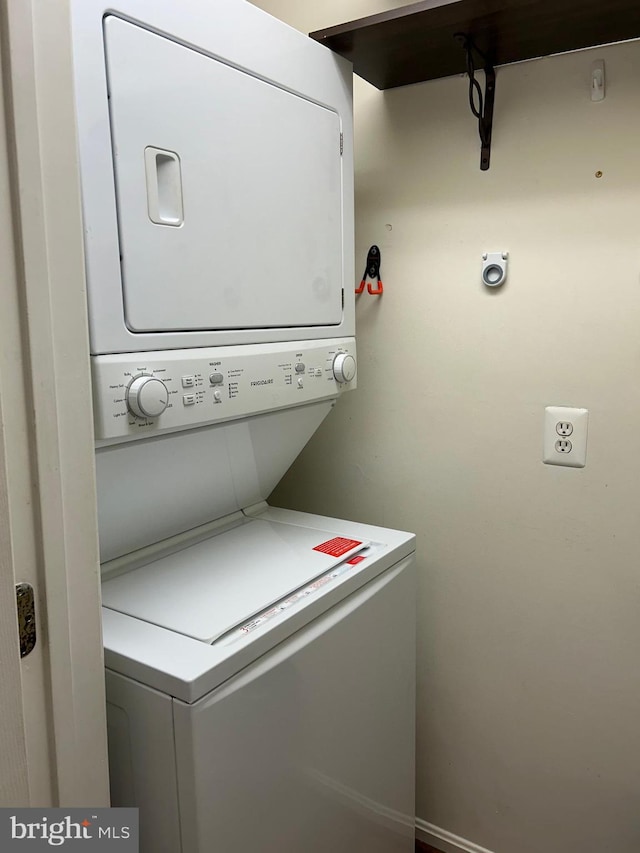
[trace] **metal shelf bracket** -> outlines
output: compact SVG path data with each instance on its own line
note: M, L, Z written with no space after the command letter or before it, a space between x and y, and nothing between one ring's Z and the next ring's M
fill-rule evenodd
M484 171L489 170L490 162L492 130L496 76L494 67L487 57L475 44L471 36L464 33L456 33L455 37L466 52L467 68L469 79L469 102L472 113L478 119L478 127L481 144L481 153L480 168ZM481 59L481 66L485 76L485 84L484 91L475 77L476 65L474 54Z

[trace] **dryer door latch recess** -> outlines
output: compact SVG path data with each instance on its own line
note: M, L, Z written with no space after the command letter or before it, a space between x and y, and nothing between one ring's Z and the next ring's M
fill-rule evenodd
M481 143L481 155L480 168L484 171L489 169L490 161L492 129L496 77L494 67L487 57L476 45L470 35L463 33L456 33L454 37L458 40L466 53L466 63L469 80L469 102L472 113L478 120L478 126ZM485 77L485 87L484 92L475 77L476 65L474 58L474 53L481 61Z

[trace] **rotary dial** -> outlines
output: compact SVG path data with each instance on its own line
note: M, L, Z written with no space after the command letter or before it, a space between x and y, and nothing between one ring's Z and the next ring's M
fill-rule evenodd
M335 356L333 363L333 371L334 377L338 383L343 384L347 383L354 379L356 372L356 362L354 356L347 353L340 353Z
M135 416L143 418L157 418L164 412L168 404L168 389L163 381L155 377L147 375L137 376L127 388L127 404L129 409Z

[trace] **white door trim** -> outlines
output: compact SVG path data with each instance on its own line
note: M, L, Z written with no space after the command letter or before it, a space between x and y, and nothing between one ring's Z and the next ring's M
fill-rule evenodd
M100 620L100 598L94 472L94 461L84 265L74 109L69 0L0 0L0 29L3 33L4 90L7 113L17 273L1 295L0 313L12 308L19 328L11 327L15 350L2 358L2 404L10 399L13 448L7 451L8 468L14 456L26 462L31 484L24 486L25 473L15 465L7 473L15 567L34 578L38 596L38 620L43 700L39 719L30 719L27 698L27 683L33 667L28 656L22 663L24 716L31 805L45 805L46 787L40 778L46 762L36 745L49 750L50 802L63 806L98 806L108 804L104 683ZM23 412L26 428L20 440L17 425ZM24 504L29 491L33 499L30 507ZM30 524L31 542L22 529Z
M23 686L34 684L36 697L43 697L43 672L41 648L35 649L23 682L19 647L15 592L17 565L24 566L25 573L19 572L20 579L34 584L30 568L34 567L27 554L32 536L31 526L28 447L25 438L23 387L21 373L20 320L17 301L18 294L16 260L12 215L11 191L4 101L0 101L0 340L3 344L0 348L0 671L2 675L2 689L0 703L0 806L28 803L30 798L30 781L28 771L23 695ZM0 92L7 92L6 44L0 41ZM45 737L41 763L45 799L49 789L48 741ZM40 719L44 721L42 701L35 699L29 706L32 711L37 707ZM0 33L3 33L4 15L0 19Z
M29 794L26 747L23 714L21 672L17 628L13 550L11 531L11 505L7 473L7 451L2 374L0 369L0 671L2 675L2 696L0 706L0 807L16 802L28 802ZM6 163L6 152L4 128L4 114L0 109L0 281L14 281L13 255L10 236L8 240L3 226L11 224ZM4 296L0 305L0 336L2 340L5 301ZM2 79L1 54L0 56L0 84ZM4 251L8 243L9 253Z

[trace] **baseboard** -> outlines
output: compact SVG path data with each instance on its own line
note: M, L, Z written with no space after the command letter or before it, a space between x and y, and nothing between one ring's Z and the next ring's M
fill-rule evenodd
M491 853L493 852L463 838L418 818L416 820L416 837L421 841L436 848L444 853Z

